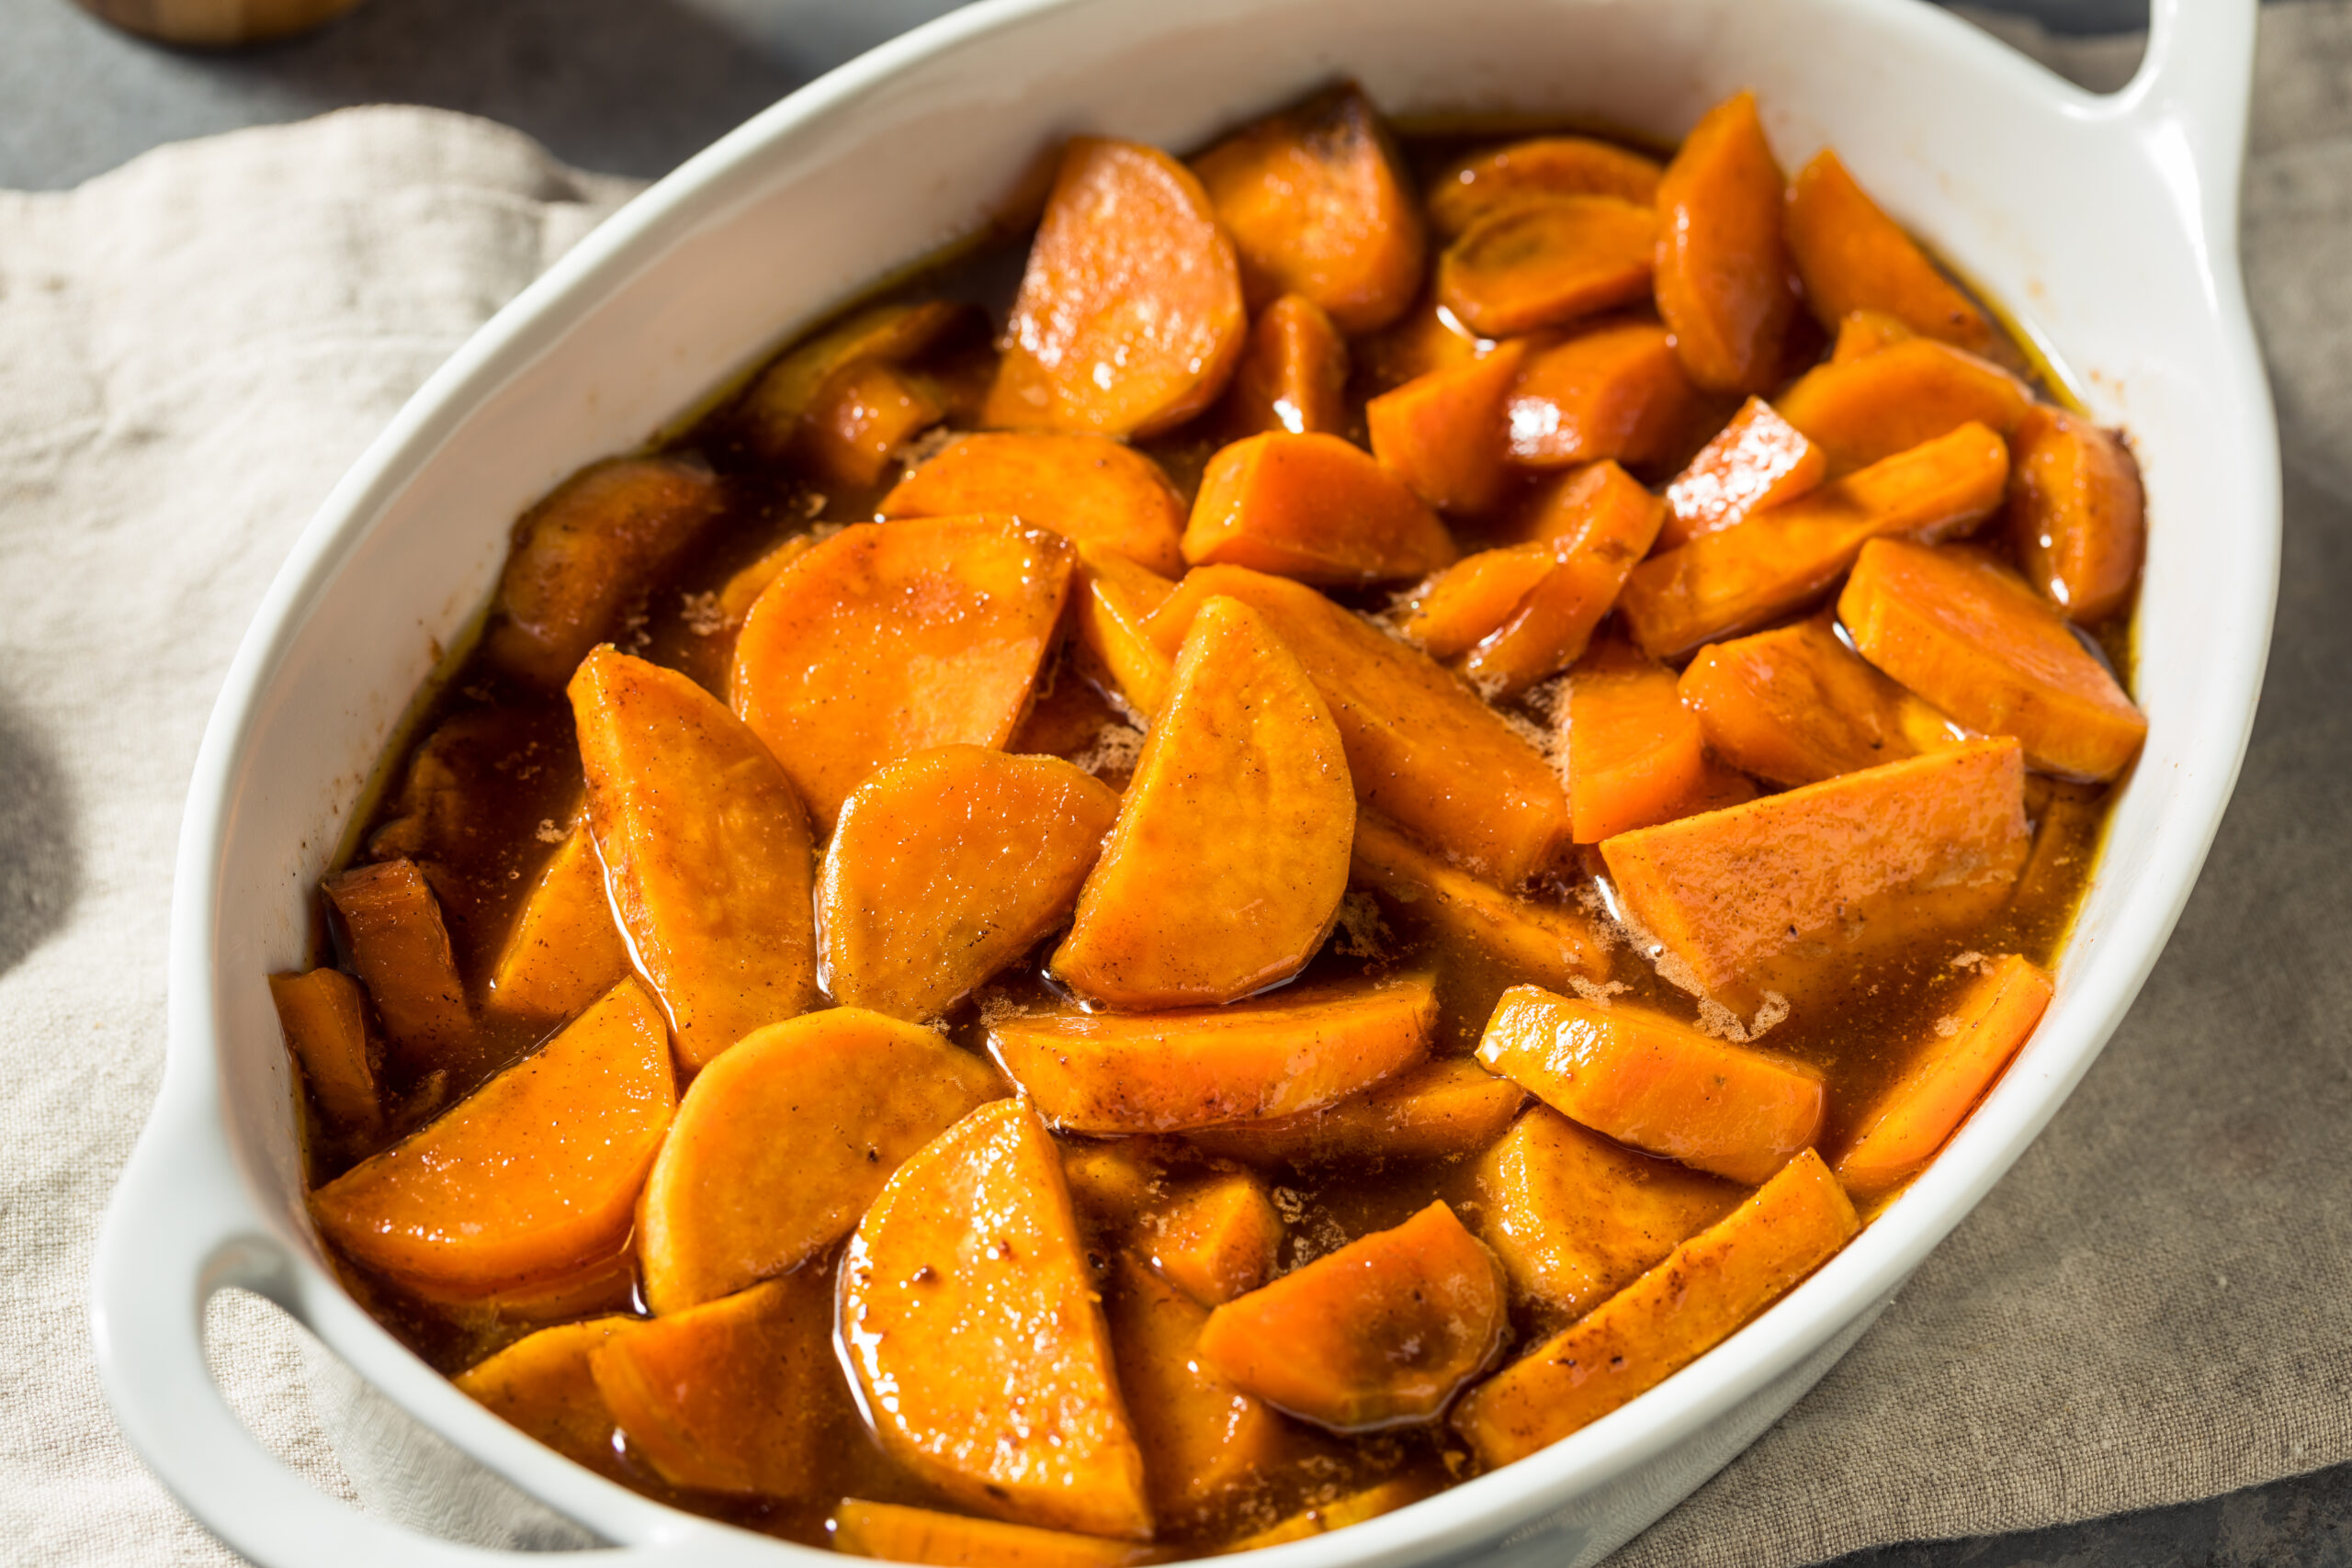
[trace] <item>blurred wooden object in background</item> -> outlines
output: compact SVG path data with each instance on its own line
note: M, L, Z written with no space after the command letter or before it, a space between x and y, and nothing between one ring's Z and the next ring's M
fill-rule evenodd
M165 43L193 47L221 48L268 41L305 31L349 10L358 0L76 0L84 8L118 28Z

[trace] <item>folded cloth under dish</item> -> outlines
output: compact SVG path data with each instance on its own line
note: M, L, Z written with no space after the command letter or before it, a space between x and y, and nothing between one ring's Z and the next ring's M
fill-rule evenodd
M69 194L0 196L0 1346L9 1419L0 1443L0 1559L64 1565L228 1562L141 1469L107 1416L90 1362L85 1296L91 1237L159 1079L170 855L198 734L237 640L290 541L335 479L427 373L493 310L628 193L625 184L565 169L510 130L432 110L368 109L161 150ZM2352 1004L2352 714L2338 695L2352 644L2352 0L2266 7L2245 220L2249 280L2275 374L2289 453L2286 567L2268 688L2240 788L2198 892L2135 1010L2053 1125L1835 1371L1771 1433L1623 1554L1623 1562L1778 1568L1886 1541L2009 1530L2189 1499L2352 1459L2352 1070L2343 1022ZM585 1540L421 1431L266 1306L229 1297L212 1309L214 1368L255 1431L328 1492L460 1540L545 1549ZM2070 68L2111 78L2129 44L2071 45Z

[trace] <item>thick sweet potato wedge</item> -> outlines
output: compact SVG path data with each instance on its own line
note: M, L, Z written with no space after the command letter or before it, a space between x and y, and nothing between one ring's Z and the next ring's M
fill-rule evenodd
M355 867L323 880L321 891L341 924L350 960L383 1025L393 1059L413 1074L428 1071L462 1050L473 1032L474 1021L437 899L416 863L403 858Z
M1166 154L1138 143L1080 136L1067 144L1011 315L999 371L985 405L984 423L1000 427L1112 435L1147 435L1174 427L1209 407L1221 393L1241 353L1248 324L1234 250L1198 178Z
M338 970L322 966L303 973L269 976L270 989L288 1044L316 1104L331 1125L340 1131L368 1133L380 1124L381 1113L364 993L357 983Z
M2060 614L2010 570L1972 549L1939 549L1884 539L1865 547L1838 601L1839 614L1863 658L1964 725L1986 734L2016 736L2033 767L2068 779L2099 781L2118 776L2136 758L2146 734L2146 720L2103 664L2083 647Z
M1156 1549L1095 1537L976 1518L913 1506L845 1499L834 1512L832 1547L837 1553L902 1563L936 1565L940 1568L1131 1568L1162 1560Z
M1996 349L1996 333L1982 312L1939 272L1917 244L1862 191L1833 150L1824 149L1801 169L1788 188L1785 237L1809 307L1824 327L1835 331L1851 312L1866 310L1884 312L1914 332L1983 356Z
M772 462L789 457L802 439L804 425L829 381L847 367L863 360L891 367L915 359L960 331L973 331L980 326L979 312L972 306L935 301L914 304L886 304L861 310L791 350L759 376L739 403L735 418L752 450Z
M1326 312L1302 294L1285 294L1265 306L1254 321L1239 364L1226 395L1222 414L1226 429L1236 438L1265 432L1339 434L1346 421L1345 389L1351 367L1346 343Z
M1119 1379L1141 1443L1154 1516L1163 1524L1198 1524L1223 1511L1282 1459L1286 1438L1279 1418L1261 1402L1238 1390L1202 1364L1195 1348L1210 1311L1130 1255L1119 1258L1110 1314Z
M1476 514L1496 505L1507 481L1505 404L1525 357L1525 344L1514 341L1498 344L1480 358L1427 373L1369 400L1365 409L1371 448L1382 466L1399 478L1428 505L1451 514Z
M1080 895L1072 930L1050 960L1053 974L1085 997L1119 1008L1223 1004L1295 976L1322 943L1345 889L1356 806L1339 732L1307 673L1256 611L1238 600L1215 599L1194 618L1177 661L1168 702L1152 727L1111 835Z
M2029 580L2078 624L2092 625L2122 611L2130 603L2144 548L2143 500L2138 467L2131 453L2114 434L2055 409L2036 404L2009 434L2012 459L2006 517L2014 548Z
M1203 1366L1278 1409L1334 1430L1351 1431L1433 1416L1493 1359L1507 1329L1506 1287L1500 1266L1443 1202L1434 1202L1402 1224L1361 1238L1212 1312L1196 1345Z
M1525 1101L1524 1090L1463 1058L1446 1058L1409 1067L1369 1089L1317 1112L1193 1132L1186 1140L1214 1156L1260 1167L1288 1166L1308 1168L1356 1161L1453 1161L1475 1155L1499 1137Z
M1494 211L1529 201L1572 196L1613 197L1645 208L1653 205L1662 169L1656 161L1601 141L1577 136L1550 136L1521 141L1462 160L1447 167L1431 183L1426 200L1430 225L1441 238L1452 240Z
M795 1269L847 1234L898 1167L967 1113L1005 1091L987 1064L926 1030L853 1006L808 1014L753 1032L699 1075L686 1092L639 1201L636 1242L647 1305L659 1315L675 1313Z
M1860 1228L1851 1204L1817 1155L1807 1149L1724 1219L1681 1244L1668 1258L1573 1325L1548 1339L1472 1392L1453 1415L1453 1426L1487 1467L1505 1465L1555 1442L1634 1399L1714 1347L1840 1249Z
M1082 547L1076 583L1076 632L1090 679L1105 687L1138 716L1148 720L1165 700L1174 659L1144 631L1149 616L1176 591L1176 583L1114 551Z
M1201 605L1215 595L1238 598L1259 609L1321 691L1341 739L1357 796L1363 805L1388 816L1476 874L1513 887L1548 859L1566 830L1567 807L1556 775L1541 753L1451 674L1417 651L1385 635L1308 587L1240 568L1215 567L1193 570L1148 623L1148 634L1166 651L1178 646Z
M520 911L492 971L486 1005L503 1013L554 1021L574 1015L631 970L628 950L615 921L592 829L583 822L575 825L548 862Z
M843 367L825 382L802 424L797 451L810 477L823 483L869 489L880 482L895 456L918 434L940 422L950 410L944 391L924 378L873 359L861 359Z
M534 1055L504 1071L439 1119L311 1193L311 1209L323 1233L352 1258L401 1280L446 1293L486 1294L569 1273L616 1252L629 1227L632 1205L673 1114L676 1091L661 1014L633 977L623 981Z
M1611 639L1596 647L1572 670L1568 678L1566 747L1574 842L1595 844L1620 832L1684 816L1707 784L1705 739L1698 718L1680 700L1674 673L1627 645Z
M1760 398L1750 398L1733 419L1668 486L1665 493L1668 514L1657 538L1660 548L1674 548L1701 535L1734 526L1754 513L1793 499L1817 487L1826 475L1826 455Z
M1430 1495L1432 1487L1419 1477L1399 1477L1295 1515L1227 1546L1225 1552L1237 1553L1306 1539L1352 1526L1402 1508Z
M1903 536L1931 541L1966 531L1997 508L2007 479L2007 448L1996 431L1973 423L1830 483L1729 530L1705 536L1642 562L1629 576L1619 603L1637 641L1652 657L1669 660L1801 610L1832 588L1871 538Z
M1258 121L1196 158L1193 165L1238 255L1245 291L1254 306L1289 292L1302 295L1320 307L1343 332L1355 334L1385 326L1408 308L1420 286L1427 247L1420 214L1371 104L1353 85L1321 93L1295 107Z
M1480 551L1467 556L1416 588L1397 626L1401 634L1435 659L1452 659L1469 649L1508 622L1532 589L1550 573L1556 562L1552 545L1539 543Z
M1626 1148L1541 1104L1526 1112L1479 1161L1473 1175L1480 1204L1479 1235L1500 1258L1516 1292L1566 1319L1578 1317L1663 1259L1682 1241L1726 1215L1747 1195L1736 1184Z
M826 987L837 1001L917 1022L935 1018L1033 945L1069 912L1120 811L1120 795L1070 763L1055 757L1012 756L968 745L924 751L880 769L849 797L824 857L818 893Z
M1838 324L1829 363L1842 366L1919 335L1898 319L1879 310L1859 310L1847 313Z
M1743 91L1710 110L1689 133L1661 176L1655 198L1657 215L1657 302L1691 382L1710 391L1753 394L1766 391L1779 372L1783 342L1796 300L1786 281L1791 270L1783 238L1784 180L1764 135L1753 95Z
M1194 565L1232 564L1318 584L1354 585L1419 576L1452 563L1457 552L1442 522L1405 482L1360 448L1334 434L1268 433L1230 444L1209 460L1181 544L1185 560Z
M1153 1533L1142 1456L1115 1379L1109 1334L1088 1269L1057 1148L1035 1112L1020 1100L1001 1100L975 1111L901 1167L859 1224L842 1265L838 1319L841 1342L886 1452L956 1502L993 1517L1140 1541Z
M1672 457L1702 412L1702 404L1676 354L1668 331L1650 321L1632 320L1607 323L1530 352L1506 404L1509 455L1519 465L1539 468L1558 468L1611 458L1635 465Z
M797 794L759 737L713 697L682 675L605 647L583 661L570 688L588 786L589 817L614 908L637 964L663 1006L683 1066L698 1069L753 1029L796 1016L816 999L809 826Z
M1480 218L1443 250L1435 271L1438 298L1464 325L1483 336L1504 337L1566 324L1579 318L1644 300L1648 294L1656 252L1657 217L1650 208L1611 196L1579 195L1516 200Z
M1685 669L1678 682L1681 701L1698 718L1710 746L1731 764L1781 786L1797 786L1954 745L1962 738L1947 718L1850 651L1822 616L1702 649Z
M1261 1181L1250 1174L1233 1173L1210 1178L1175 1198L1158 1217L1159 1223L1147 1240L1151 1265L1160 1276L1206 1309L1261 1287L1273 1271L1284 1229Z
M1741 1011L1775 990L1794 997L1864 953L1886 951L1968 925L2005 901L2027 856L2023 755L2014 739L1974 741L1941 752L1866 769L1742 805L1618 836L1600 845L1603 858L1631 913L1687 967L1696 986Z
M1479 642L1464 660L1464 674L1491 698L1513 696L1583 656L1597 626L1617 600L1633 569L1650 549L1666 514L1665 505L1612 461L1604 460L1554 481L1559 494L1544 499L1539 509L1547 528L1556 529L1552 541L1553 567L1532 587L1508 620Z
M1005 517L910 520L849 527L800 556L763 592L737 641L729 690L732 705L775 756L820 827L829 831L849 793L880 764L933 746L959 743L1002 747L1028 705L1035 679L1057 633L1077 557L1063 538Z
M1783 418L1826 453L1831 476L1844 475L1918 446L1974 423L2006 436L2031 408L2030 393L2018 378L1994 364L1928 338L1913 338L1853 360L1816 367L1781 394L1775 404Z
M1186 518L1183 500L1157 462L1120 442L1086 434L985 433L961 435L901 479L879 502L879 515L890 519L989 514L1016 516L1026 524L1050 529L1077 545L1115 551L1159 573L1181 573L1183 564L1178 543Z
M1090 1012L1072 1008L999 1019L989 1030L989 1047L997 1061L1047 1120L1064 1131L1100 1134L1170 1132L1285 1116L1320 1109L1400 1071L1425 1055L1436 1019L1434 987L1426 976L1373 981L1308 983L1230 1006L1133 1013Z
M592 1374L590 1357L631 1319L610 1315L543 1328L505 1348L452 1379L458 1388L511 1425L563 1456L611 1478L619 1473L613 1441L616 1427Z

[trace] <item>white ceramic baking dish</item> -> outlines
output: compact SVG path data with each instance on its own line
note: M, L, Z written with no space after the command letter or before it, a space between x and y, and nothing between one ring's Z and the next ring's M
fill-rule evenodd
M2232 787L2256 699L2275 592L2278 511L2275 430L2234 257L2236 191L2255 22L2255 0L2157 0L2150 56L2128 89L2094 97L1916 0L992 0L937 21L797 93L639 197L504 310L434 377L335 490L266 596L204 737L183 830L173 910L167 1067L159 1103L122 1179L96 1257L95 1346L123 1431L192 1514L266 1568L510 1562L362 1516L309 1489L241 1427L209 1377L199 1336L206 1298L229 1285L271 1296L380 1392L480 1463L615 1545L599 1561L778 1563L804 1551L662 1506L572 1466L477 1407L364 1314L323 1264L306 1215L288 1063L264 976L304 959L313 888L408 698L490 594L514 514L577 465L641 441L806 321L879 275L976 228L1055 138L1091 130L1184 149L1334 74L1353 75L1391 112L1513 109L1573 116L1672 140L1720 96L1752 86L1786 165L1833 141L1867 186L2018 318L2101 418L2129 427L2145 470L2153 532L2140 619L2139 693L2153 725L2043 1024L2012 1070L1932 1168L1847 1251L1729 1342L1635 1403L1539 1455L1368 1525L1274 1550L1265 1568L1485 1560L1592 1562L1671 1506L1762 1431L1825 1371L2047 1121L2124 1013L2184 904Z

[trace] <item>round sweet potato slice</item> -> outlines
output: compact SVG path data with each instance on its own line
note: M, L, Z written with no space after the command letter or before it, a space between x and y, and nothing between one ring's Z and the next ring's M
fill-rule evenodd
M1653 203L1662 170L1655 160L1600 140L1575 136L1551 136L1524 141L1458 161L1430 182L1427 203L1431 226L1442 238L1453 239L1488 215L1506 207L1563 196L1604 196L1647 207Z
M1109 548L1162 574L1179 574L1183 567L1178 543L1186 518L1185 502L1157 462L1124 444L1102 436L1030 433L979 433L958 437L907 476L882 499L878 511L886 518L994 514L1017 516L1025 523L1050 529L1078 545Z

